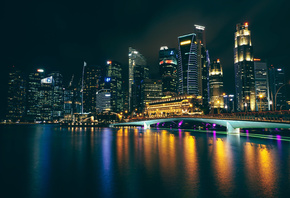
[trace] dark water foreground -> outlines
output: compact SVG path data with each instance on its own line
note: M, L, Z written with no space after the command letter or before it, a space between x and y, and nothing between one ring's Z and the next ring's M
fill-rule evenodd
M0 126L0 197L150 197L290 197L290 143L279 140L247 137L214 133L205 133L180 131L162 130L93 128L72 129L62 128L52 125L20 125L16 126Z

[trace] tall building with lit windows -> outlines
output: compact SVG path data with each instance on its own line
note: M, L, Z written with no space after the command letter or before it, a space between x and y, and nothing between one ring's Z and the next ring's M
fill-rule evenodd
M222 66L219 59L215 60L213 60L210 66L209 75L210 96L210 99L211 109L220 109L224 108L223 86L223 73Z
M121 64L116 61L108 60L106 66L102 75L101 76L97 93L98 100L97 101L97 111L100 112L104 111L108 111L108 109L113 112L118 113L123 111L123 96L122 87L123 83L122 78L122 69ZM109 106L106 104L98 104L98 101L107 103L107 100L103 100L106 99L110 99L110 108L102 108L105 106ZM102 99L100 99L101 96Z
M189 34L178 37L179 54L178 57L178 91L180 95L184 95L185 94L198 96L199 95L198 84L198 76L197 55L197 47L196 34L192 33L190 34Z
M248 24L247 22L243 24L236 24L235 40L234 57L235 75L236 97L236 103L237 111L255 111L256 105L255 81L253 54L253 49L251 39L251 32L248 28Z
M149 69L147 66L146 60L143 55L136 50L131 47L129 49L129 102L129 112L134 111L140 113L143 111L144 107L144 103L142 83L144 82L144 79L148 79L149 77Z
M26 88L26 82L23 73L19 70L14 67L10 68L9 74L8 79L9 77L8 86L8 92L7 111L6 118L11 121L14 122L19 120L22 119L25 113L26 101L25 102L26 96L26 92L25 94Z
M174 48L168 48L167 46L163 46L160 48L159 55L159 70L161 75L162 81L162 91L164 95L176 95L177 93L177 84L178 80L177 71L178 63L177 61L178 57L177 50Z
M285 110L286 108L286 92L287 94L286 85L287 87L285 76L285 71L284 67L275 66L271 65L269 68L269 78L270 90L270 94L272 102L272 110Z
M263 61L261 61L261 59L254 58L254 64L255 76L255 80L256 100L256 110L259 111L266 111L270 110L270 105L269 100L270 102L269 85L269 79L267 63Z
M26 105L27 103L26 117L27 121L31 121L32 122L41 120L41 107L42 109L41 101L41 97L40 93L41 87L41 78L42 80L45 76L44 75L44 70L42 69L37 69L37 71L29 74L27 82L27 100Z
M209 64L210 64L208 51L206 50L205 37L205 27L198 25L194 25L194 33L185 35L178 37L179 48L178 63L178 90L179 94L193 94L202 98L202 103L204 107L208 107L209 97Z
M83 112L89 113L90 112L96 112L96 93L98 89L100 79L102 75L104 69L103 67L90 65L91 66L85 66L84 76L83 91Z
M207 50L206 49L205 28L204 26L198 25L194 25L194 33L196 34L197 50L197 58L198 78L198 86L199 94L202 98L202 102L204 107L208 107L209 97L209 64L210 66L209 54Z

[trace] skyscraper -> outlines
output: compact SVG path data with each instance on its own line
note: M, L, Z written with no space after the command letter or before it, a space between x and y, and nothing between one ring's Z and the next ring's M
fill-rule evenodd
M243 24L236 24L235 40L234 57L235 74L236 96L236 106L238 111L244 111L248 110L255 111L256 100L255 85L254 67L253 56L253 50L251 40L251 33L248 28L248 24L247 22Z
M219 59L215 60L213 60L210 66L209 75L210 94L210 98L211 108L214 109L220 109L224 108L223 85L223 73L222 66Z
M54 120L58 120L64 116L63 114L64 110L64 93L63 78L62 74L58 71L53 71L55 72L51 72L48 76L52 76L53 80L53 102L52 115Z
M178 90L179 94L183 95L184 94L192 95L193 94L197 96L199 95L198 86L198 76L197 55L197 47L196 34L192 33L190 34L189 34L178 37L179 52L178 59Z
M146 103L150 102L154 100L158 100L162 98L163 94L162 93L162 88L163 82L161 80L153 79L145 79L143 85L143 91L144 97L143 95L144 100L144 104L146 107Z
M40 117L39 121L52 121L53 119L53 114L54 96L54 89L53 91L54 85L54 80L52 76L48 76L48 77L41 79L41 84L39 88L39 101L40 113Z
M209 54L206 49L205 38L205 27L198 25L194 25L194 33L178 37L179 45L178 67L179 87L178 85L179 90L179 94L193 94L197 96L202 96L202 103L204 107L208 107L209 97Z
M194 25L194 33L196 34L197 50L197 58L198 78L198 84L199 96L203 96L202 97L203 106L208 106L209 98L209 64L210 64L208 51L206 49L205 28L204 26L196 25Z
M177 84L178 80L177 75L177 69L178 65L177 60L178 55L177 54L177 50L173 48L168 48L167 46L163 46L160 48L159 55L159 67L160 73L162 77L162 91L164 95L176 95L177 93Z
M40 112L41 108L40 99L40 95L41 79L45 78L44 77L44 70L42 69L37 69L37 71L35 72L30 73L28 77L27 88L27 103L26 119L29 121L37 121L41 120L41 114Z
M103 68L99 66L85 66L84 76L83 95L83 112L87 112L85 113L92 112L96 112L96 93L98 89L99 83L99 81L103 75L102 75L104 68Z
M9 120L14 121L12 122L22 119L25 113L26 102L26 98L25 87L26 83L23 74L20 70L15 69L14 65L9 72L8 89L7 113L6 118Z
M115 61L108 60L107 63L107 65L105 79L109 84L109 88L111 93L111 98L110 96L111 102L111 110L116 113L122 112L123 110L123 102L122 83L122 69L121 64Z
M254 63L255 79L256 100L256 110L265 111L270 110L270 105L269 100L270 102L269 87L269 79L267 63L265 62L261 62L261 60L259 59L254 59Z
M269 69L269 78L270 90L270 94L272 102L272 110L280 110L285 109L286 105L286 84L284 67L279 67L271 65Z
M143 55L141 54L136 50L130 47L129 48L129 112L134 111L138 112L142 112L142 111L144 107L143 101L142 84L144 80L149 78L149 70L147 66L146 61Z

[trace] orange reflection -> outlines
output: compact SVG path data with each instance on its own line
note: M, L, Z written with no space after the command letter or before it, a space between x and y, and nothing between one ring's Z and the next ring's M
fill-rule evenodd
M218 187L220 192L224 193L228 193L232 191L233 189L232 166L232 155L230 146L227 142L220 138L217 138L214 145L215 159L215 165L214 163L216 173L215 175L217 182Z
M185 136L183 146L184 144L184 151L185 165L185 169L187 176L186 178L188 183L193 184L197 184L198 182L198 168L197 157L196 144L196 140L194 136L191 136L189 132L185 132Z
M276 168L274 163L272 163L276 161L274 159L275 155L271 156L271 150L264 145L260 145L260 147L258 147L258 162L260 178L260 183L265 192L265 196L271 195L274 191L276 189L274 189L276 181L276 176L275 172Z

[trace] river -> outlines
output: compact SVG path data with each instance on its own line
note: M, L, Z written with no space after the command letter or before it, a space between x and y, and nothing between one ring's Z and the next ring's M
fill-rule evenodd
M64 128L54 125L0 125L0 197L87 197L210 197L288 197L290 193L290 142L280 140L284 138L264 139L247 136L228 135L218 131L212 132L198 132L174 129L173 130L132 128Z

